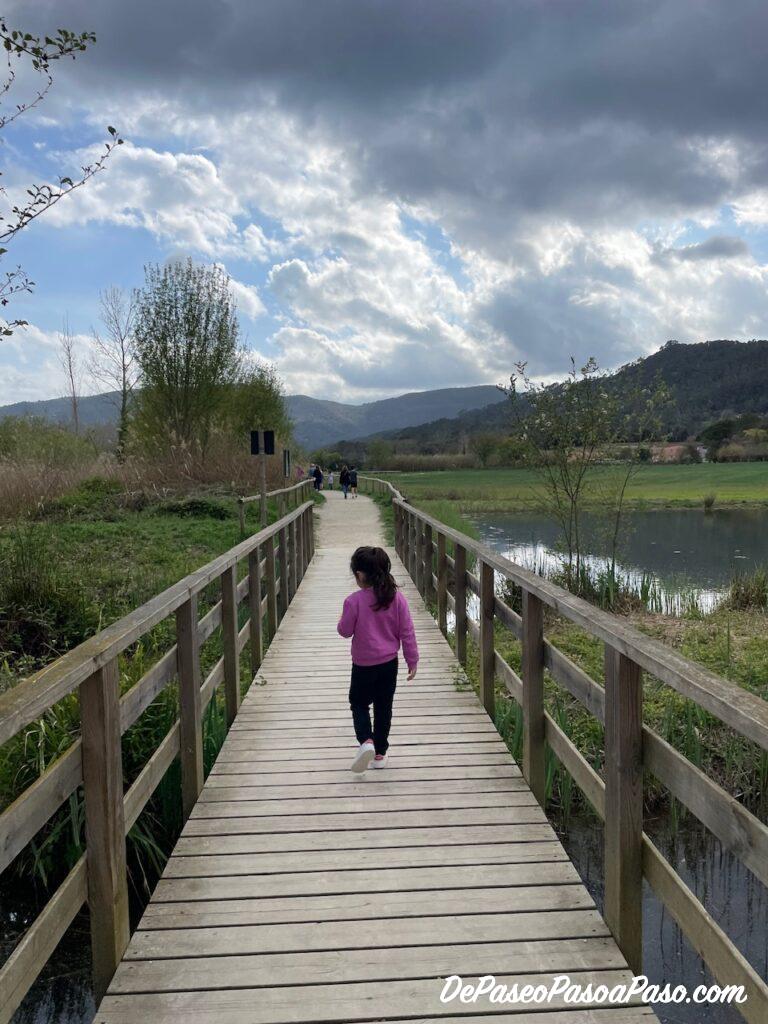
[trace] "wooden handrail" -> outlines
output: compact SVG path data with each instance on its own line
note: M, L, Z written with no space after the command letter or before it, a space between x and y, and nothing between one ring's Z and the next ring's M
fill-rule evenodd
M290 505L299 503L303 497L307 499L311 493L314 485L313 479L309 477L296 484L274 490L266 493L266 499L279 498L279 512L281 517L286 514ZM241 537L245 535L245 504L261 501L261 494L241 496L237 499L240 530Z
M0 1024L8 1022L84 902L89 904L93 952L95 997L98 1004L129 940L125 838L175 757L181 757L183 819L189 815L203 782L202 718L219 685L224 687L227 728L239 710L239 656L250 641L253 673L260 665L264 645L274 634L313 556L313 501L309 501L183 579L43 669L0 696L0 745L9 740L66 695L80 688L81 736L0 815L0 871L4 870L79 786L84 788L86 852L57 889L0 970ZM180 714L128 790L124 793L120 737L176 677L179 681ZM176 615L176 643L121 697L118 655L163 620ZM218 630L222 631L223 654L203 681L200 677L200 647ZM218 578L222 597L201 619L197 611L198 594ZM238 607L248 598L249 617L238 630ZM238 582L238 564L247 558L248 573Z
M386 480L360 476L364 489L390 497L394 511L396 551L423 595L436 588L438 622L446 630L444 606L452 607L457 658L465 665L467 637L478 645L481 700L492 714L494 683L499 683L523 709L523 773L540 803L544 804L545 744L560 761L605 823L605 918L631 968L639 973L642 959L642 881L645 877L715 977L723 985L743 984L749 999L737 1007L750 1024L768 1020L768 987L642 830L643 768L652 772L763 884L768 884L768 827L685 757L642 722L642 673L643 669L710 712L744 736L768 750L768 702L710 672L606 613L512 562L408 503L401 493ZM605 726L605 779L593 768L543 706L543 670L574 697ZM553 646L542 633L544 604L605 643L605 688ZM498 622L522 642L522 679L495 649L494 622ZM496 572L522 589L523 611L521 616L494 593L493 579ZM478 596L479 622L468 616L467 590ZM468 552L475 559L477 573L467 571ZM453 545L454 557L447 554L448 541Z

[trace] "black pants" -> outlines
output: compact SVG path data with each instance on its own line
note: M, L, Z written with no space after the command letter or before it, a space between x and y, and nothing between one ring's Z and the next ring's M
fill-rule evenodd
M360 666L353 663L349 699L356 736L359 744L373 738L376 754L385 754L388 748L388 739L391 723L393 701L397 682L398 658L385 663L371 666ZM372 728L370 713L371 703L374 709L374 723Z

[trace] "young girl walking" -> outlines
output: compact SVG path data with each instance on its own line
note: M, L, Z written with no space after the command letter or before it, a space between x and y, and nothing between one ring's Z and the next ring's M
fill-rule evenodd
M351 765L352 772L364 772L372 762L374 768L382 769L386 765L389 735L398 669L398 653L401 646L408 669L407 680L412 680L416 674L419 655L409 606L391 574L391 561L381 547L362 546L352 556L350 565L359 589L345 599L338 629L340 635L352 639L351 651L353 660L349 698L356 737L360 745ZM372 727L370 713L371 704L374 710L374 721Z

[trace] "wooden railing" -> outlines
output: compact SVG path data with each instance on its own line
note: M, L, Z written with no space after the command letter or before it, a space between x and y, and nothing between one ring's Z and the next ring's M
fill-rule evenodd
M182 813L186 820L203 786L203 715L217 688L224 685L226 726L234 720L240 704L240 654L249 644L251 675L260 667L264 647L276 631L314 553L312 502L306 502L273 524L234 547L0 696L0 746L9 741L64 697L79 691L81 735L0 816L0 871L4 870L80 786L83 791L86 849L0 970L0 1022L8 1022L81 907L87 902L90 913L95 999L100 1000L129 941L126 836L174 759L180 757ZM125 793L120 739L166 687L178 680L179 717ZM121 695L119 656L169 616L174 616L176 641L131 688ZM200 647L220 628L223 654L205 678L201 680ZM221 597L201 619L198 613L198 595L218 579ZM237 609L247 598L249 615L240 628ZM247 573L239 580L238 565L247 558Z
M768 747L768 702L686 659L668 647L640 633L618 617L598 609L410 505L388 481L361 477L361 489L390 497L394 511L396 551L428 604L434 603L440 628L447 635L448 609L455 611L455 648L459 661L466 665L468 636L478 646L480 698L493 718L496 682L501 684L522 709L523 741L522 771L540 805L545 804L545 743L572 777L605 825L605 919L633 971L640 972L642 961L642 883L644 877L721 985L743 985L749 999L737 1007L750 1024L768 1022L768 987L643 830L643 773L648 770L764 884L768 886L768 827L642 721L642 672L660 680L766 751ZM574 697L604 726L605 764L603 776L596 772L545 708L543 684L545 674ZM543 630L545 605L604 642L605 686L600 685L548 641ZM522 667L520 677L494 647L496 623L521 641ZM496 575L522 589L522 615L515 612L495 592ZM478 596L478 621L467 614L467 592ZM468 557L475 562L475 573L468 570Z
M314 484L313 478L307 478L296 484L267 492L266 499L277 498L279 515L282 516L302 502L310 499ZM261 494L246 496L241 496L237 499L240 530L241 536L245 536L245 506L250 503L261 502Z

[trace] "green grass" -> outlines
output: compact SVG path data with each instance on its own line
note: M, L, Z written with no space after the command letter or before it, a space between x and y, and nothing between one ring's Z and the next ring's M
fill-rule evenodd
M628 503L635 507L703 507L705 496L715 495L715 506L747 504L768 504L768 463L709 463L697 465L651 465L642 467L633 481L627 494ZM489 469L485 470L458 470L381 474L393 482L405 496L422 507L425 501L450 501L459 512L500 511L529 507L536 497L540 481L535 471L528 469ZM596 482L615 471L614 466L600 466L595 474Z
M128 507L112 487L88 482L41 511L35 520L0 524L0 691L15 683L235 545L241 538L234 499L210 493ZM0 809L7 806L68 748L79 733L79 707L76 693L55 704L41 719L0 748ZM161 868L181 826L178 765L172 766L129 835L129 865L134 888L144 893ZM83 851L83 813L80 795L75 793L13 864L15 873L24 880L36 879L46 887L57 882ZM123 737L123 766L126 785L136 777L178 715L178 692L174 683L165 689ZM120 656L121 691L126 692L174 642L174 621L171 615ZM204 720L204 754L207 767L212 763L225 735L222 693L217 691ZM223 654L218 630L200 649L203 678ZM201 616L220 596L216 580L200 594L199 611ZM246 532L260 529L254 505L246 513ZM245 688L249 680L247 646L241 659L241 678ZM240 626L244 623L248 608L240 606ZM269 520L277 519L277 508L272 504Z

